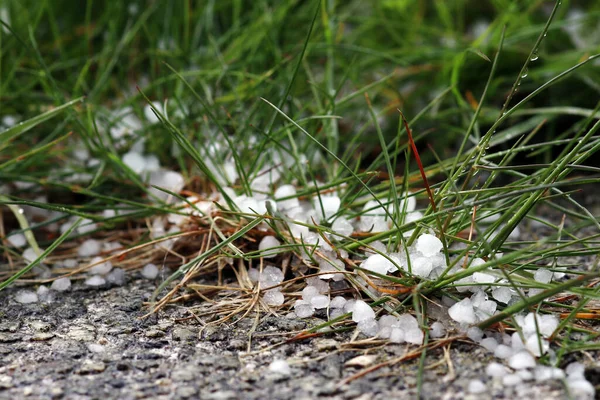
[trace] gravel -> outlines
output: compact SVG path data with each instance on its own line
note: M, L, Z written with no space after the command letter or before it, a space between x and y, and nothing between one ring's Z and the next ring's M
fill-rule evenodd
M406 353L407 344L393 344L377 349L348 344L354 332L337 333L296 342L279 344L297 332L321 320L303 320L278 316L265 316L260 320L249 344L248 335L256 321L250 318L219 326L200 324L182 307L168 308L147 318L141 318L147 311L143 306L155 286L147 279L129 280L125 286L105 286L98 289L74 282L69 291L58 293L53 303L20 304L14 300L19 288L9 288L0 298L2 313L0 317L0 399L34 398L64 398L73 399L106 398L132 399L138 398L173 399L199 398L214 399L307 399L321 397L336 399L368 399L413 398L417 396L417 360L384 368L342 386L340 381L358 372L362 367L346 362L360 356L371 356L372 365ZM493 358L481 347L459 342L450 347L449 355L453 368L444 363L425 370L422 393L426 399L463 399L484 388L473 384L475 380L485 384L487 398L563 399L566 395L563 385L557 379L539 383L529 382L518 384L518 376L509 378L514 386L502 386L502 378L495 378L485 369ZM428 365L444 359L443 351L428 352ZM200 304L199 315L211 306Z

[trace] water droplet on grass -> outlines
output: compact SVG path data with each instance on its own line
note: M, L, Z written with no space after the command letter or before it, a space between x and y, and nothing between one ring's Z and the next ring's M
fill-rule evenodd
M539 55L538 50L536 50L531 54L530 61L535 61L539 59Z
M528 75L528 70L526 67L525 70L524 69L521 75L521 78L526 78ZM520 85L521 81L520 83L520 80L518 84Z

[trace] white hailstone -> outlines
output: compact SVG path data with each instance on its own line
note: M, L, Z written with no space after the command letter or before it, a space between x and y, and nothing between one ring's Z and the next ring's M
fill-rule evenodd
M502 378L502 382L504 386L516 386L522 383L522 381L521 377L517 374L508 374L510 375L506 375Z
M405 341L405 331L402 329L397 327L393 327L391 330L389 338L390 342L395 343L404 343Z
M443 247L442 241L433 235L429 234L422 234L417 240L416 246L416 250L426 257L431 257L435 255L440 252Z
M279 306L283 304L284 302L284 295L280 291L276 289L272 289L265 292L263 298L266 304L270 305L271 306Z
M557 316L552 314L545 314L540 317L538 324L540 332L544 337L550 337L555 331L559 324L559 320Z
M534 288L530 288L527 293L528 297L532 297L537 295L543 292L544 290L545 289Z
M530 381L534 379L534 376L532 372L526 369L520 369L522 370L518 370L516 373L522 380L523 381Z
M563 278L566 275L565 272L562 272L558 271L553 273L553 279L555 280L559 280Z
M524 349L525 345L522 340L520 334L519 336L519 332L514 332L511 337L511 347L512 347L514 351L518 351Z
M476 322L476 318L472 303L469 298L465 298L448 309L448 313L451 318L459 323L472 324Z
M291 373L291 369L287 361L279 359L277 359L270 363L269 367L268 367L271 372L277 373L283 375L290 375Z
M414 196L406 196L402 195L402 197L398 199L398 208L402 211L408 214L413 212L416 208L416 197Z
M498 358L505 359L509 358L509 357L513 356L514 352L512 348L508 346L503 344L499 344L494 351L494 356Z
M93 239L89 239L82 242L77 251L80 257L87 257L94 256L98 255L101 251L101 243L97 240Z
M29 290L21 290L15 294L15 301L22 304L26 304L35 303L39 301L39 299L37 293Z
M282 271L278 268L272 266L268 266L264 268L259 280L262 287L266 288L267 287L277 285L283 282L284 276Z
M145 156L145 161L144 172L151 172L160 170L160 162L157 156L152 154Z
M565 378L565 372L559 368L539 365L534 368L534 377L537 382L542 382L550 380L560 380Z
M249 268L248 271L248 276L251 282L256 283L259 281L260 277L260 271L256 268Z
M329 302L329 297L325 295L316 295L311 298L310 302L312 306L316 309L321 309L326 308L329 306L330 300Z
M349 236L353 233L354 229L351 223L346 219L342 217L340 217L335 220L332 225L332 230L337 233L344 236Z
M103 261L102 257L97 256L91 259L90 264L94 264L99 263L91 268L90 269L90 273L99 275L103 275L107 274L111 271L113 267L111 262L109 261Z
M540 338L537 334L533 334L528 337L526 341L525 346L529 352L533 354L534 356L539 357L547 352L549 348L549 344L547 340Z
M412 329L405 329L404 332L404 340L408 343L419 345L423 344L424 337L424 333L419 329L414 329L410 328Z
M278 252L277 250L265 251L271 249L278 247L282 244L273 236L266 236L261 239L258 247L261 252L262 257L267 258L272 258L276 256Z
M411 270L414 275L419 276L425 278L429 277L433 268L433 260L429 257L422 257L419 256L410 258L411 264Z
M479 283L486 284L493 283L496 279L496 277L492 275L482 272L476 272L472 274L473 278L473 281Z
M177 193L181 191L185 185L185 179L181 174L175 171L166 170L152 171L150 175L149 184L162 188L174 193ZM171 195L158 189L152 187L148 191L161 200L171 200Z
M155 279L158 275L159 274L159 270L157 266L153 263L149 263L143 267L141 271L141 275L145 278L151 280Z
M326 272L332 272L331 274L327 274L319 275L319 278L323 280L330 279L337 281L344 279L344 275L337 272L345 269L344 264L341 260L337 259L330 261L322 259L319 262L319 268L321 273ZM331 264L335 264L335 266Z
M538 327L540 334L545 337L549 337L554 331L558 327L559 321L557 317L552 315L544 315L540 316L534 313L530 313L523 318L522 316L517 316L516 320L518 324L522 329L525 336L529 336L531 334L538 333Z
M361 268L377 273L384 275L389 271L390 271L396 268L394 266L387 258L380 254L374 254L370 256L360 264Z
M392 315L384 315L379 319L378 324L380 328L385 327L399 327L399 319Z
M93 275L93 276L85 280L84 284L88 286L96 287L104 285L106 282L104 278L98 275Z
M299 318L306 318L312 316L314 313L314 309L310 303L306 301L302 300L297 300L294 306L294 310L296 314Z
M59 278L53 281L51 285L51 289L57 291L62 292L68 290L71 286L71 280L66 277L62 277L64 278Z
M503 287L498 287L492 290L492 297L498 301L502 303L507 304L510 300L512 296L512 291L509 287L501 286Z
M238 170L234 161L230 160L225 162L222 165L222 174L226 181L231 184L235 183L239 177Z
M573 362L568 365L565 369L566 374L571 378L574 377L584 377L585 371L585 367L582 363L578 362Z
M475 313L478 319L483 320L488 318L494 314L496 310L497 306L497 303L493 301L489 300L485 300L475 307Z
M588 381L584 378L571 379L570 376L567 380L567 386L570 394L573 398L582 399L593 399L595 396L595 389L593 385Z
M352 314L352 318L354 322L359 322L365 320L371 319L375 319L375 313L371 307L365 302L361 300L356 300L353 307Z
M467 390L470 393L474 394L478 394L483 393L487 391L487 388L485 384L480 380L475 379L470 381Z
M301 204L296 196L296 188L292 185L281 185L274 193L274 197L277 199L288 197L291 198L284 200L277 200L277 205L278 209L285 210L289 210L299 206Z
M24 247L26 244L26 238L24 234L20 233L15 233L17 234L11 234L6 238L9 243L12 247Z
M62 266L65 268L74 268L78 266L79 265L77 260L75 259L66 259L62 261Z
M384 207L381 206L378 202L374 200L370 200L364 205L362 213L360 219L359 229L364 232L370 231L375 232L380 232L385 231L389 229L387 219L387 215Z
M34 249L30 247L28 247L23 251L22 256L27 263L31 263L36 260L38 256ZM40 249L40 251L44 251L42 250Z
M475 326L474 326L467 329L467 337L470 339L474 342L479 343L483 338L483 331L479 328Z
M96 230L98 225L91 220L89 219L83 219L79 226L76 228L77 233L82 234L86 234Z
M317 288L319 294L324 294L328 293L330 289L329 284L325 281L322 280L317 277L311 277L306 279L306 284L309 286L313 286Z
M38 299L44 302L51 302L55 299L53 294L47 286L42 285L40 286L39 286L36 292L38 296Z
M330 308L329 316L330 320L337 318L345 314L344 310L341 308Z
M540 268L536 270L534 274L534 278L536 282L544 283L548 283L552 280L553 274L553 272L548 270L544 268Z
M377 337L384 339L389 339L391 332L393 328L389 326L384 326L378 325L378 330Z
M495 377L502 377L506 375L508 371L506 367L503 365L499 363L495 362L492 362L487 365L486 369L486 373L488 376Z
M307 302L310 303L312 300L312 298L319 295L319 293L318 289L314 286L306 286L302 291L302 299Z
M498 343L496 339L492 337L485 337L487 338L480 340L479 344L486 349L491 352L494 352L498 346Z
M398 317L396 325L406 331L411 330L420 330L420 328L417 319L413 316L409 314L403 314Z
M348 300L344 306L343 309L345 313L352 313L354 309L355 303L356 305L356 300L352 299L350 300Z
M152 124L160 122L159 118L157 117L152 108L150 104L146 104L144 108L143 112L146 119ZM161 113L165 112L164 111L161 103L156 101L153 101L151 105Z
M358 321L357 325L357 329L361 332L367 336L373 337L377 335L378 331L378 326L377 321L373 318L367 318L369 319L365 319Z
M298 239L306 237L310 232L308 227L306 226L294 223L288 223L288 226L293 237L298 238Z
M433 338L439 338L444 337L446 333L446 329L444 325L440 322L436 321L431 325L430 330L430 336Z
M537 365L535 359L528 351L519 351L510 357L508 361L509 366L514 369L517 370L528 368L533 368Z
M124 285L125 281L125 272L123 269L119 268L115 268L106 276L106 280L110 283L112 283L118 286L120 286Z
M473 279L472 275L470 275L458 280L455 282L456 290L461 293L469 291L478 291L481 289L477 286L470 286L467 284L473 283Z
M134 152L130 151L122 156L122 162L134 172L138 174L142 173L145 169L146 164L146 160L144 156L138 152Z
M314 208L318 211L320 216L324 215L326 219L337 213L339 209L341 204L341 200L338 196L334 195L323 195L319 196L315 196L313 199Z
M347 301L344 297L340 296L337 296L333 298L330 303L330 308L338 308L343 309L345 304L347 303Z

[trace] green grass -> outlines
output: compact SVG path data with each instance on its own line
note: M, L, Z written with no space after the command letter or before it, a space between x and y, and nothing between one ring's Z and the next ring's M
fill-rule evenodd
M448 267L437 279L425 280L409 274L370 277L380 283L411 287L407 294L382 296L358 278L365 276L358 265L349 265L348 282L388 312L411 310L426 328L426 301L444 295L460 299L455 282L488 268L516 289L541 289L538 295L523 298L479 325L486 328L501 320L511 326L511 316L523 310L568 313L554 339L560 348L558 362L566 353L599 348L593 325L577 317L598 310L589 304L598 299L598 250L598 216L584 207L579 193L595 193L600 182L598 165L600 88L598 21L600 7L589 2L514 1L500 0L484 5L473 1L267 2L218 1L199 6L194 1L144 2L85 1L81 9L61 0L27 1L3 0L0 35L0 117L14 116L24 123L0 131L0 237L24 232L39 258L30 264L4 240L0 246L1 289L22 278L40 282L29 271L41 261L55 266L89 235L106 240L118 236L130 249L124 265L133 271L151 258L176 270L155 292L162 297L180 279L189 284L193 276L221 276L224 256L245 261L231 264L239 281L247 267L261 262L255 243L262 235L256 228L264 220L283 242L282 249L315 258L310 246L290 237L287 217L273 209L260 219L237 211L228 185L239 195L258 193L252 182L274 164L285 164L279 183L269 188L269 195L284 182L296 185L299 198L321 197L328 188L337 190L343 204L337 216L359 218L367 201L375 199L393 222L391 230L375 234L334 237L335 250L348 252L356 261L373 242L382 241L390 252L408 248L422 232L433 231L444 243ZM155 252L149 229L152 217L182 211L156 199L142 178L126 166L121 157L142 138L145 154L155 154L163 167L181 171L190 193L210 189L222 193L229 209L195 220L170 253ZM547 264L558 271L574 256L587 256L590 267L569 270L566 280L543 285L532 278L535 269ZM98 222L96 231L75 235L52 231L52 224L65 222L70 216ZM117 140L107 132L119 124L116 109L139 117L143 124ZM517 226L545 224L545 237L523 241L509 237ZM221 319L257 306L256 293L249 289L241 308L216 309ZM404 206L407 194L416 199L424 215L416 221L405 221ZM457 272L451 268L466 256L485 258L485 264ZM230 183L220 163L227 158L240 179ZM331 232L331 217L324 224L305 224L321 236ZM154 100L153 111L161 122L152 125L144 116L144 107ZM567 224L540 218L548 210L567 217ZM19 207L45 210L45 218L19 214ZM73 151L86 151L93 163L78 162ZM554 303L557 294L574 294L571 303ZM398 111L405 115L415 140L412 144ZM291 294L301 284L293 280L283 291ZM102 216L105 209L120 209L115 216ZM486 224L485 216L496 215L498 220ZM419 154L423 169L414 161Z

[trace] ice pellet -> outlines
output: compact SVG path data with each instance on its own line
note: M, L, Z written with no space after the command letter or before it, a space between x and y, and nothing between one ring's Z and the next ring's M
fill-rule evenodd
M353 309L352 313L352 317L353 321L357 323L361 321L375 318L375 313L371 307L365 302L361 300L356 300Z
M553 276L553 272L548 270L544 268L540 268L535 271L534 276L535 281L542 283L549 283L551 280Z
M343 308L347 301L344 297L340 296L337 296L333 298L330 303L330 308Z
M158 276L159 272L159 271L158 267L154 264L153 263L149 263L143 267L141 273L143 277L150 280L154 279Z
M377 322L374 318L370 318L368 319L364 319L359 321L357 325L357 329L364 334L371 337L376 336L378 332L378 326Z
M90 273L98 275L103 275L107 274L111 271L113 267L111 262L109 261L103 261L102 257L97 256L91 259L90 264L94 264L99 263L91 268L90 269Z
M329 304L329 297L325 295L316 295L311 298L310 302L312 306L316 309L321 309L326 308Z
M270 363L269 367L268 367L271 372L278 373L284 375L290 375L291 373L291 369L287 361L279 359L277 359Z
M294 310L296 314L299 318L306 318L312 316L314 313L314 309L310 303L303 300L297 300L294 306Z
M106 280L110 283L112 283L118 286L120 286L124 285L125 281L125 272L123 269L119 268L115 268L107 275Z
M274 290L269 290L265 292L263 298L266 303L271 306L279 306L283 304L284 302L284 295L279 290L273 289Z
M420 253L426 257L431 257L440 252L443 247L442 241L436 237L430 234L424 234L419 237L417 241L416 248Z
M88 239L82 243L79 247L77 251L80 257L86 257L95 256L99 254L101 250L101 244L98 240L92 239Z
M62 292L68 290L71 286L71 280L67 277L62 277L64 278L59 278L53 281L51 285L51 289L57 291Z
M488 376L495 377L502 377L506 375L507 373L507 368L503 365L499 363L495 362L492 362L486 366L486 373Z
M88 286L96 287L104 285L106 282L104 278L98 275L93 275L93 276L85 280L84 284Z
M21 290L15 294L15 301L22 304L26 304L35 303L39 301L37 293L29 290Z
M486 386L482 381L475 379L470 381L468 387L467 391L470 393L474 394L478 394L483 393L487 391L487 387Z
M508 363L510 367L516 370L528 368L532 368L536 366L536 362L534 357L530 353L526 351L520 351L510 357Z
M344 236L349 236L352 234L354 229L352 225L345 218L341 217L335 220L332 225L332 230L337 233Z
M433 338L440 338L445 336L446 332L445 326L440 322L435 322L431 325L430 330L430 336Z
M282 244L273 236L266 236L259 242L259 249L261 252L262 257L267 258L272 258L276 256L278 252L277 250L265 251L267 250L275 248Z
M448 311L451 318L459 323L472 324L476 322L476 318L474 310L470 299L466 298L450 307Z

